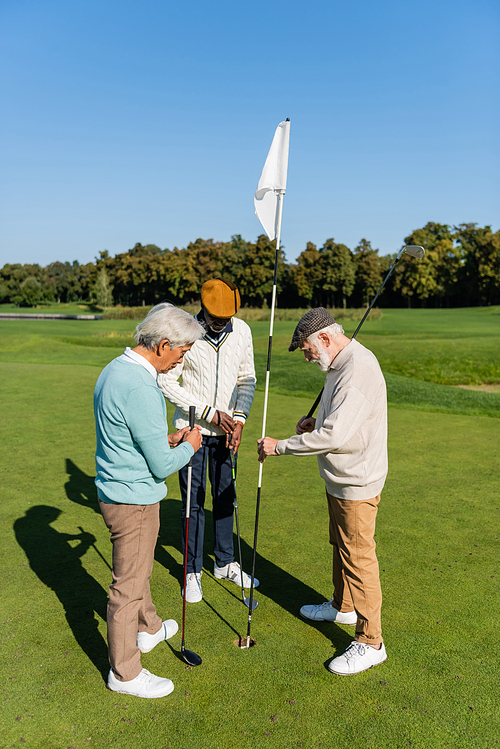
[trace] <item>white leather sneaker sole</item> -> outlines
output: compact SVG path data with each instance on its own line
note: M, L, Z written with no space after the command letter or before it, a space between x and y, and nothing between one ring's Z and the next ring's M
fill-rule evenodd
M159 643L168 639L177 633L178 629L178 625L176 621L172 619L164 621L159 631L155 634L151 634L144 632L138 632L137 639L137 645L142 653L147 653L154 649Z
M357 615L355 611L349 612L340 612L332 606L332 600L316 605L307 605L302 607L299 612L302 617L314 621L327 621L334 622L338 624L349 625L355 625L357 622Z
M214 577L217 579L222 579L230 581L241 587L242 583L242 575L240 566L238 562L232 562L223 567L214 566ZM251 576L244 572L243 573L243 587L249 589L251 586ZM259 587L259 580L254 577L254 588Z
M203 598L203 594L201 586L201 578L202 573L188 573L186 577L186 603L193 603L200 602ZM184 589L180 595L184 596Z
M367 670L374 666L379 665L387 660L387 653L383 642L381 648L377 650L369 645L353 641L346 651L342 655L332 659L328 665L328 670L333 673L340 675L354 675Z
M132 696L151 699L164 697L171 693L174 689L174 684L170 679L159 677L152 674L146 669L142 669L141 673L133 680L121 682L114 675L112 670L109 671L107 686L111 691Z

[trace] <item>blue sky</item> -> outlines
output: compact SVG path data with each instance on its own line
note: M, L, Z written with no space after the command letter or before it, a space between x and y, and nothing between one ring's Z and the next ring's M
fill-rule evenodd
M7 262L91 261L105 248L114 256L140 242L180 248L199 237L225 241L236 233L253 242L263 230L254 214L253 196L277 123L291 117L288 187L284 202L282 239L288 259L293 261L310 240L320 246L330 236L352 248L364 237L383 254L397 251L407 234L430 221L452 224L472 221L500 229L500 4L495 0L352 1L268 2L173 2L154 0L0 0L0 100L2 104L0 186L0 266Z

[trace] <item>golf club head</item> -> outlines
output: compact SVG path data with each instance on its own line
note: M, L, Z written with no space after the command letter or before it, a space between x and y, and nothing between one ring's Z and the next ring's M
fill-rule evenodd
M409 245L404 247L404 252L409 255L418 259L422 259L424 257L425 251L423 247L414 245Z
M193 667L201 665L202 661L201 657L195 653L191 651L181 647L181 652L183 660L189 665Z
M251 608L253 612L257 607L258 605L258 601L254 599L252 599L252 604ZM244 600L244 602L248 609L249 607L250 609L250 598L245 597Z

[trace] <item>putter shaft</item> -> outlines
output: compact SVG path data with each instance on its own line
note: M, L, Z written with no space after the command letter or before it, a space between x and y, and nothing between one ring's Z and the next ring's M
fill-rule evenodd
M237 499L236 490L236 477L235 456L233 451L231 448L230 455L231 459L232 477L234 492L234 502L238 547L241 581L242 599L244 603L249 609L251 605L253 611L257 606L259 602L251 600L245 596L243 574L242 554L241 547L241 541L239 525L239 520Z
M187 564L187 556L189 533L190 505L191 495L192 469L192 458L188 464L188 468L186 500L186 524L184 550L184 576L183 599L182 637L181 650L182 657L186 663L191 666L199 666L202 662L202 658L192 651L185 650L185 620L186 598ZM194 427L195 415L195 406L189 406L189 424L191 431Z

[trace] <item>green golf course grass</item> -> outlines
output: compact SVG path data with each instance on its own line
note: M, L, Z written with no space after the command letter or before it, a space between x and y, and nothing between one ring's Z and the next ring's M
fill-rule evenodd
M189 668L180 658L180 633L142 658L145 668L174 680L175 692L162 700L141 700L111 693L104 687L108 670L105 616L111 557L109 534L99 514L94 485L94 430L91 395L100 369L133 341L134 321L0 321L1 434L3 447L0 474L2 582L2 747L168 749L313 748L496 747L500 745L500 671L493 632L499 614L499 394L461 390L451 386L500 382L500 309L384 311L379 320L365 323L358 339L378 355L389 385L389 473L380 508L376 536L384 597L383 626L388 662L355 677L335 677L324 666L352 640L352 628L330 624L309 625L298 617L299 607L331 598L331 556L324 490L314 458L269 458L264 466L256 571L260 584L250 632L257 645L244 651L234 643L247 631L248 613L237 586L214 580L209 519L205 549L204 600L186 611L186 646L204 659L200 668ZM267 433L276 437L290 436L299 417L308 411L324 380L317 368L286 352L294 322L275 325ZM167 479L168 496L161 506L162 522L152 580L152 594L160 615L182 621L180 523L180 498L176 476ZM250 568L258 471L255 443L261 432L267 325L252 322L260 383L240 452L237 481L244 566Z

